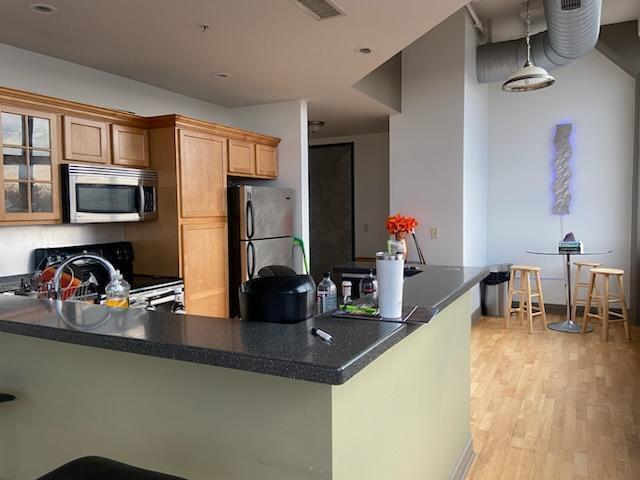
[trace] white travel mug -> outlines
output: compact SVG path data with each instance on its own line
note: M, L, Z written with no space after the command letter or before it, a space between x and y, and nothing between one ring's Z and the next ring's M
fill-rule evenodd
M378 304L381 317L392 319L401 318L402 314L403 287L404 267L404 257L400 254L389 254L380 252L376 254L376 275L378 283Z

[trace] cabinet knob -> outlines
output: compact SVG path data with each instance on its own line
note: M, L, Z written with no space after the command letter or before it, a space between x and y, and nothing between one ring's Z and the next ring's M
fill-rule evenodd
M0 393L0 403L13 401L16 400L16 397L12 395L5 393Z

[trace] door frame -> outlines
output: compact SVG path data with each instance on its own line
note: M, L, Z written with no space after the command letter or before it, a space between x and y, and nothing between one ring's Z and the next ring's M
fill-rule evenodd
M351 259L355 261L356 255L356 245L355 214L355 142L344 142L316 145L309 145L309 150L316 149L320 149L334 147L346 146L350 147L350 161L351 183L351 209L352 213L351 218L351 226L352 230L351 243ZM309 169L308 180L310 186L311 183L311 173Z

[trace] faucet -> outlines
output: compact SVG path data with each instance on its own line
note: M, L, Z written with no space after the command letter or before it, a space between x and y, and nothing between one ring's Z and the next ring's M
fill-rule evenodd
M53 292L56 299L61 301L62 297L60 285L62 275L66 267L75 261L82 259L91 259L103 265L108 272L111 280L115 279L116 275L117 275L115 267L106 259L100 255L83 253L70 257L59 265L56 270L53 279Z

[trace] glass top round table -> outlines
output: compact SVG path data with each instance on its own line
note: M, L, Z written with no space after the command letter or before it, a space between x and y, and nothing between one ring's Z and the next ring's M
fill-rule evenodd
M547 328L557 331L571 333L577 333L581 332L581 326L575 322L575 318L572 318L571 276L571 256L593 256L610 254L613 250L603 250L601 251L573 252L545 251L526 251L526 253L537 255L560 256L565 257L565 287L567 319L565 321L549 323ZM587 332L593 332L593 326L587 325Z

